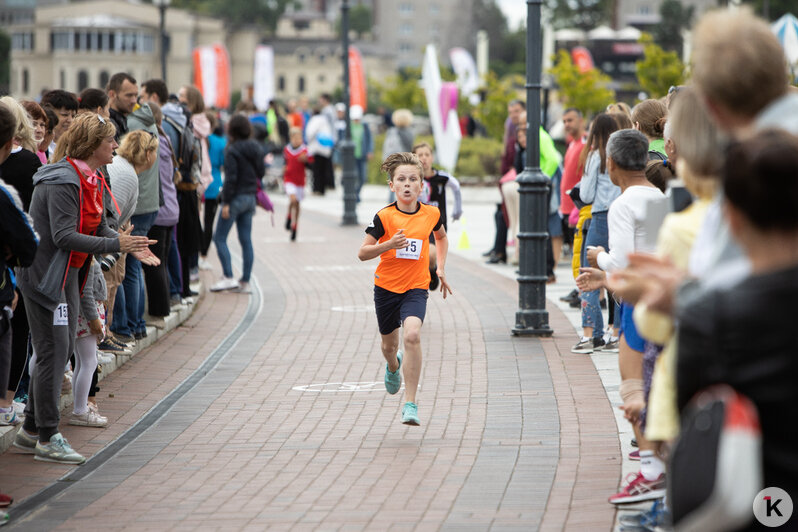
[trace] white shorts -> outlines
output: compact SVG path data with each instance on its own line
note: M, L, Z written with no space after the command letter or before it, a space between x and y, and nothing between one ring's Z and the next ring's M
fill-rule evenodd
M293 195L296 196L297 201L301 201L304 197L304 187L294 184L295 183L285 182L284 185L286 195L289 196Z

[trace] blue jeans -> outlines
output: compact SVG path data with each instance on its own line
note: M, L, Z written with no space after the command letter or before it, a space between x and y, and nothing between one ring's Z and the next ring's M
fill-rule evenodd
M256 207L256 199L254 194L242 194L233 198L229 205L230 209L229 218L225 219L221 215L221 208L213 239L222 266L224 277L229 278L233 277L231 258L227 242L227 237L234 223L237 227L238 239L242 248L243 270L240 282L249 282L254 261L254 252L251 239L252 221Z
M131 254L127 254L125 268L125 277L118 291L114 307L114 319L112 325L113 332L124 335L130 336L146 330L146 324L143 318L144 310L145 290L142 267L140 261ZM157 216L157 212L131 216L131 221L134 227L131 235L146 236L154 223Z
M170 291L170 296L180 296L182 292L182 281L181 264L179 252L176 235L176 228L171 232L172 244L168 258L168 268Z
M588 292L584 292L580 295L581 303L582 327L593 327L593 338L602 338L604 331L604 327L603 316L600 305L600 299L599 290L596 290ZM608 235L607 212L603 212L593 213L584 243L585 247L590 246L602 246L605 250L608 249ZM585 253L583 264L587 264Z

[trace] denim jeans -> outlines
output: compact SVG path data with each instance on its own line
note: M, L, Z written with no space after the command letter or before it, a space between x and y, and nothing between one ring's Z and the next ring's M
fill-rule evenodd
M213 240L222 266L224 277L233 278L231 258L227 242L227 237L235 222L239 242L242 248L243 270L240 282L249 282L254 261L254 252L251 239L252 221L256 207L256 198L254 194L243 194L234 197L230 204L229 218L223 218L220 211Z
M146 330L146 324L143 318L144 312L145 290L143 274L141 263L131 253L126 256L125 271L125 277L118 291L114 307L114 319L112 325L113 332L129 336ZM130 221L134 227L132 233L134 235L146 236L154 223L157 216L157 212L132 216Z
M599 290L595 290L588 292L584 292L580 295L581 301L581 305L582 327L593 327L593 338L602 338L604 331L604 327L603 316L600 305L600 300ZM601 246L606 250L608 247L608 236L607 211L602 212L593 213L584 243L585 247L590 246ZM582 264L586 264L586 259Z
M176 235L176 228L171 231L172 244L170 248L168 259L168 268L170 292L170 296L180 296L182 292L182 284L181 263Z

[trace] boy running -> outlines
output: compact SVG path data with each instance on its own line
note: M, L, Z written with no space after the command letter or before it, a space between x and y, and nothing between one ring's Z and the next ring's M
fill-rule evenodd
M396 201L378 212L367 229L363 243L357 257L363 261L381 256L375 275L374 298L379 330L382 337L381 349L386 361L385 386L389 394L396 394L400 389L402 377L399 371L405 354L404 369L406 402L402 412L402 424L420 425L417 412L416 395L422 360L420 333L425 315L430 281L429 266L429 235L433 232L438 245L438 258L437 275L440 280L440 289L444 298L452 292L446 280L444 270L448 247L445 228L438 208L420 203L418 199L422 188L423 166L413 153L401 152L387 156L380 169L388 174L390 190L396 195ZM404 328L403 341L406 353L399 350L399 326Z
M295 241L300 211L300 203L304 196L304 190L306 177L305 166L308 160L307 146L302 142L302 129L293 126L289 132L290 144L285 146L283 155L285 160L284 175L284 183L285 191L290 199L285 228L291 231L291 240Z
M420 198L421 202L439 208L444 229L448 230L447 213L446 189L450 188L454 196L454 211L452 217L456 222L462 215L462 206L460 185L456 178L443 171L435 169L432 165L434 160L432 148L428 143L423 142L413 146L413 153L416 154L422 164L424 181ZM429 289L434 291L438 286L435 239L430 235L429 269L431 277Z

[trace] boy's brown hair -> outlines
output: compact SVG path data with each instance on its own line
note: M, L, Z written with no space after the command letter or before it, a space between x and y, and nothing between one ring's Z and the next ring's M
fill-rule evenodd
M387 157L380 167L381 171L386 172L389 177L389 181L393 180L395 170L400 166L407 165L415 166L418 170L420 178L424 174L423 167L418 157L414 153L404 152L397 152Z

